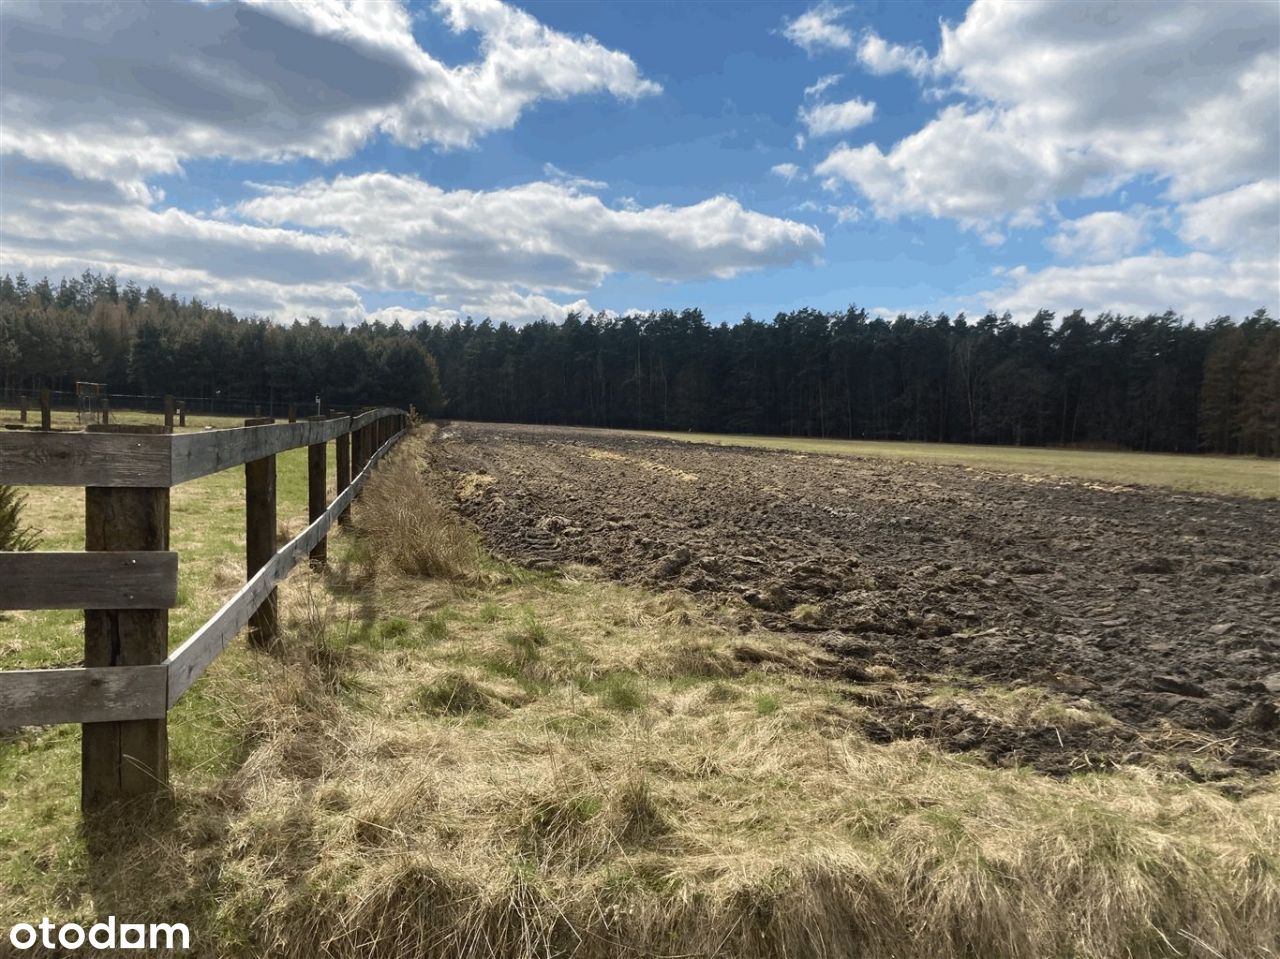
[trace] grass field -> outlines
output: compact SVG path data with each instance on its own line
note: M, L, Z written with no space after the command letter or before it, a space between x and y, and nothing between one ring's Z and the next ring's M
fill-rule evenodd
M107 913L138 921L188 921L197 955L248 957L595 956L1275 956L1280 928L1280 806L1271 780L1234 793L1145 767L1055 780L1020 769L994 769L917 740L875 745L858 732L863 709L846 684L817 676L809 644L770 633L746 632L680 593L654 594L602 581L585 568L533 574L488 558L419 477L420 437L388 458L356 511L357 532L334 536L326 575L299 570L280 590L285 649L279 658L233 645L171 715L174 800L81 830L77 811L78 733L74 727L22 730L0 739L0 915L82 921ZM184 486L174 498L174 546L182 552L183 604L173 615L173 644L241 581L239 471ZM76 616L0 621L5 666L77 658ZM78 545L74 494L33 489L30 504L49 544ZM301 456L281 457L281 516L299 518L306 507ZM984 709L1024 708L991 689Z
M1280 498L1280 462L1260 458L973 445L749 436L670 432L644 432L649 435L691 442L788 450L811 453L897 459L958 466L1039 477L1067 478L1112 485L1144 485L1197 493L1207 493L1258 498Z
M187 417L185 430L190 431L200 430L207 427L224 428L244 425L244 417L204 414L192 411ZM113 409L110 413L110 422L114 424L163 425L164 419L162 412L144 412L135 410ZM63 409L56 409L51 412L51 424L56 429L78 429L81 425L76 412ZM7 424L22 425L18 407L0 405L0 427ZM40 411L38 406L28 410L27 428L38 427L40 423ZM277 421L285 421L284 415L280 414Z

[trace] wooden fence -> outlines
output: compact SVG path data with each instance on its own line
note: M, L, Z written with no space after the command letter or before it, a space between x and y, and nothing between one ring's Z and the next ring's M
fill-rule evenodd
M85 432L0 432L0 484L85 486L86 518L85 552L0 552L0 609L84 609L84 667L0 671L0 728L63 723L82 723L82 808L91 812L115 800L168 788L167 713L242 629L249 627L249 642L265 649L276 642L276 586L304 557L323 565L327 532L336 520L345 522L351 503L379 459L405 434L409 421L402 410L382 408L355 415L280 424L261 419L248 420L245 427L174 435L170 427L90 425ZM241 465L245 468L247 583L174 652L169 651L168 610L177 604L178 554L169 550L169 491L172 486ZM307 446L309 526L277 551L275 455L282 451ZM336 441L337 497L327 504L327 442Z

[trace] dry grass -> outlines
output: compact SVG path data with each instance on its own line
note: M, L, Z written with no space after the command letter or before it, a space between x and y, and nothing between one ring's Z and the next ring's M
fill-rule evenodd
M381 466L377 483L370 484L355 507L356 525L380 569L406 575L454 580L471 580L477 576L480 566L480 549L475 536L454 521L450 505L422 480L424 437L419 433L406 439L396 453Z
M234 707L245 749L237 771L214 789L178 783L175 807L149 813L154 823L145 841L108 839L80 865L59 865L53 885L38 891L0 886L4 914L190 918L199 955L314 957L965 957L1274 956L1280 953L1280 796L1273 777L1239 799L1173 775L1137 768L1058 781L1026 771L990 769L915 741L875 746L858 732L863 713L840 684L805 673L811 647L768 634L740 636L678 594L652 595L602 582L577 569L554 576L471 564L467 533L457 528L431 550L447 579L409 575L389 523L418 474L411 446L380 469L356 521L378 524L331 542L335 571L323 577L304 570L281 590L285 656L260 656ZM1020 694L985 705L1021 711L1046 708ZM448 511L418 514L408 522L455 523ZM368 576L340 572L373 565Z
M875 747L853 732L859 713L830 685L782 669L752 673L731 665L734 638L711 623L673 629L655 625L681 606L602 584L561 582L498 586L499 619L483 623L478 599L434 584L416 586L453 610L450 638L427 647L375 653L358 636L358 608L336 599L291 600L291 654L257 685L244 732L253 749L224 792L234 798L219 845L218 895L210 925L244 937L232 952L293 957L336 956L1075 956L1268 955L1280 926L1280 809L1271 790L1241 801L1140 769L1059 782L1028 773L982 768L915 742ZM511 634L526 635L536 622L546 637L513 657ZM403 581L380 601L412 604Z

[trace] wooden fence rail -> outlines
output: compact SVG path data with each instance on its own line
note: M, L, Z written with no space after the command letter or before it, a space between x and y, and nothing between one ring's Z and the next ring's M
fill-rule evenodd
M345 515L377 463L406 433L409 419L402 410L382 408L357 415L284 424L256 421L246 427L175 435L144 427L102 426L85 433L0 433L0 484L86 486L86 549L84 553L0 553L0 609L85 609L85 667L0 671L0 728L61 723L82 723L82 807L89 812L117 799L167 788L167 713L244 627L251 626L251 638L262 647L275 643L274 595L277 584L305 558L322 565L328 529ZM176 604L178 555L169 550L169 487L240 465L246 466L247 583L186 641L168 653L168 609ZM275 550L275 454L308 446L308 526L281 549ZM328 440L337 440L337 497L326 506L326 446Z

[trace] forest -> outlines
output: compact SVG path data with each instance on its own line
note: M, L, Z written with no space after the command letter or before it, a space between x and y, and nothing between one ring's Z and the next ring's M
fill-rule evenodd
M106 383L111 393L171 393L197 401L218 397L276 404L320 396L333 408L380 403L412 404L425 413L459 419L712 432L1027 445L1077 445L1163 451L1280 455L1280 324L1263 309L1240 321L1221 316L1201 325L1171 313L1140 316L1039 313L1023 323L1006 316L924 315L880 319L855 306L836 313L802 309L761 320L711 324L697 308L627 316L570 314L563 322L424 324L411 329L374 322L349 327L325 325L315 319L279 324L130 284L119 286L115 277L87 273L54 284L7 276L0 280L0 372L5 392L71 388L77 379Z

